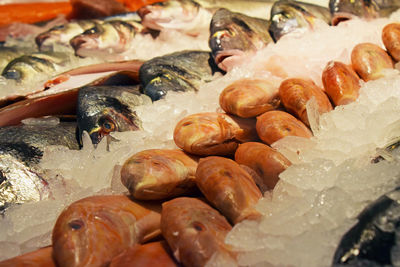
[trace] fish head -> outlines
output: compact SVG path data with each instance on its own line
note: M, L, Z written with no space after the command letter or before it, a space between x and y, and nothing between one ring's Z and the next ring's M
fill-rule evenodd
M117 86L103 86L92 87L88 86L88 87L81 88L78 97L77 117L78 129L78 140L82 143L82 135L84 131L88 132L93 144L98 144L104 136L106 136L113 132L133 131L141 128L141 122L134 111L134 107L143 104L151 103L151 100L146 96L132 93L127 90L124 93L122 88L117 88Z
M282 1L274 5L271 10L271 24L269 30L271 36L274 40L276 42L283 36L287 34L296 30L313 27L312 26L315 19L315 16L310 13L300 5L292 2Z
M46 50L51 47L56 43L60 42L62 33L65 29L67 27L66 24L62 24L64 25L59 25L55 26L49 30L42 33L41 33L35 37L35 41L40 51Z
M145 6L139 9L138 13L142 20L142 23L145 27L156 30L171 29L184 29L186 24L192 22L197 15L199 11L200 7L196 2L189 0L172 0L168 1L160 2Z
M378 13L379 7L375 1L365 0L329 0L329 7L332 17L332 25L336 25L343 21L345 21L356 17L365 18L375 18L379 16Z
M242 58L246 53L257 50L263 47L270 37L267 30L268 22L265 20L265 30L264 35L268 37L263 37L261 32L255 32L252 21L254 19L239 13L235 13L223 8L216 10L210 25L210 30L209 47L210 47L216 64L223 70L227 70L226 64L227 60L234 61L235 59Z
M79 56L84 57L85 53L85 51L96 51L100 46L100 38L103 33L104 35L104 29L100 26L102 25L97 25L93 27L74 37L70 40L70 44L74 50L75 51L75 55Z

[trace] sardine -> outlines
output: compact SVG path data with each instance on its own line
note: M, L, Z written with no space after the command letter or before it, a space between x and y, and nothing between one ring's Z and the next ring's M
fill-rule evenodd
M36 36L35 41L40 51L50 50L56 45L60 45L69 46L69 41L75 36L82 33L86 30L92 28L102 21L94 20L75 20L77 21L72 21L68 23L55 26L48 30Z
M80 141L84 130L88 132L94 144L98 144L103 137L115 131L131 131L141 129L141 121L138 117L135 111L135 107L146 104L151 104L150 97L140 93L137 86L88 86L80 89L78 96L77 114L78 130L78 136Z
M332 25L336 25L341 22L356 17L371 19L381 17L387 17L396 10L400 8L400 0L390 0L392 1L384 0L329 0L329 8L332 15Z
M40 52L32 53L28 55L24 55L16 58L9 62L2 72L2 74L5 78L14 80L18 82L24 82L37 81L38 77L45 74L48 75L54 74L59 67L63 66L68 63L71 59L69 54L65 53L57 52Z
M197 91L200 85L206 82L210 82L214 73L219 71L215 65L209 52L203 51L181 51L159 57L154 58L144 63L139 70L139 76L143 89L143 93L149 96L154 101L161 99L166 95L168 91Z
M76 138L75 131L76 127L75 123L61 123L56 125L29 125L2 127L0 129L0 210L4 210L9 206L13 204L18 204L31 201L37 201L47 198L49 193L48 184L38 168L37 165L42 157L45 147L52 145L60 145L65 146L71 149L80 149Z
M210 31L209 46L216 64L223 70L229 70L236 62L244 59L246 53L258 51L273 41L268 31L271 23L267 20L250 17L240 13L236 13L222 8L215 12L210 25Z
M331 16L328 8L316 5L296 1L286 0L282 0L274 3L271 10L271 25L269 31L271 35L276 43L282 36L299 29L313 29L315 24L317 20L323 22L330 24L331 20Z
M160 214L156 212L144 207L125 196L119 195L103 195L88 197L77 201L73 203L61 213L57 220L53 229L52 237L53 255L57 265L61 267L66 266L70 267L75 266L108 266L112 258L116 256L133 245L144 242L159 235L160 233Z
M400 222L400 187L385 194L367 206L357 217L358 221L342 238L335 253L332 266L397 266L400 246L399 241L399 231L398 226Z
M131 47L132 41L136 33L142 32L145 28L138 21L132 20L128 21L120 20L112 20L99 24L98 24L71 39L69 44L74 48L76 56L85 57L91 56L96 57L106 56L115 53L121 53L126 51Z

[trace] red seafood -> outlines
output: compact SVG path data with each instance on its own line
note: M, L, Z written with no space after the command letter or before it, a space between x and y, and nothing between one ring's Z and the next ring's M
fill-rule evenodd
M155 199L163 199L183 194L192 191L195 186L195 174L197 166L197 161L182 151L177 149L173 150L151 149L137 153L126 160L121 170L121 179L123 184L127 187L134 198L146 200Z
M94 196L85 198L75 202L65 209L58 218L54 227L52 236L53 254L58 266L105 266L116 256L126 249L137 243L144 242L156 236L160 233L160 214L144 207L134 202L125 196L111 195L105 196Z
M310 125L308 119L306 107L306 103L314 97L317 103L319 113L327 112L332 110L332 106L327 96L322 89L317 86L312 80L297 78L290 78L282 82L279 89L279 93L281 100L287 111L299 118L303 123L309 126Z
M108 267L147 267L145 266L154 267L177 267L178 265L175 261L169 248L165 241L161 241L157 242L153 242L142 245L138 244L128 249L113 259Z
M267 145L261 143L255 142L246 142L248 143L240 144L235 153L235 161L239 164L244 165L252 169L257 174L255 178L256 178L255 182L258 185L262 192L273 189L279 180L279 174L292 164L290 161L280 153Z
M216 254L220 254L234 261L230 248L224 241L227 234L232 228L225 218L217 211L206 204L202 201L194 198L180 197L163 203L162 207L161 222L161 227L162 233L171 248L176 259L185 266L202 267Z
M257 135L255 129L255 119L245 119L227 115L223 113L210 112L208 113L201 113L190 115L181 120L176 126L174 132L174 140L177 146L189 153L206 156L211 155L226 155L233 154L239 143L257 140Z
M384 45L389 53L395 61L400 61L400 23L392 23L385 26L382 31L382 40L384 44Z
M269 145L273 143L286 136L297 136L302 137L309 138L313 136L311 131L304 125L304 123L294 117L290 114L286 112L276 110L278 111L270 111L263 114L257 117L256 129L259 137L265 143Z
M352 67L357 73L364 81L374 80L383 77L383 70L393 68L393 62L391 58L385 50L378 46L374 44L370 43L362 43L355 46L352 51L351 56Z
M332 101L336 106L340 105L344 105L353 102L358 98L358 94L360 86L360 79L353 69L343 63L335 61L329 61L322 74L322 80L325 90L325 91Z
M261 215L254 207L262 195L249 173L242 168L234 161L223 157L211 156L200 160L196 173L196 184L207 199L226 217L234 224L246 219L258 219Z
M0 267L31 267L29 266L36 267L54 267L56 266L53 260L52 255L52 247L45 247L47 248L42 248L35 251L18 256L4 261L0 262Z
M278 87L273 83L267 80L246 78L236 81L224 89L219 98L219 102L221 107L225 112L245 118L254 117L270 110L276 109L280 103L278 92Z

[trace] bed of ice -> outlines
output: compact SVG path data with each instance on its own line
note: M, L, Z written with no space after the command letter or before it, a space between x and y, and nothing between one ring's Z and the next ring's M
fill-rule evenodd
M382 148L400 136L400 72L388 71L385 78L363 84L358 100L354 103L336 108L331 112L321 115L316 113L312 100L307 104L314 137L310 139L286 138L273 145L295 164L281 174L281 180L272 192L267 192L257 207L264 215L260 222L245 221L235 226L226 239L239 253L239 264L245 266L329 266L336 247L342 235L353 224L358 213L370 202L399 184L400 163L397 157L384 155ZM203 86L198 93L169 93L167 97L150 105L138 107L137 112L142 119L144 130L112 134L117 141L108 142L104 138L95 150L88 136L84 136L84 148L80 151L72 151L59 147L51 147L45 152L41 165L46 170L52 191L52 198L36 203L29 203L9 209L4 217L0 219L0 259L8 258L50 244L51 231L58 214L71 202L90 195L107 193L116 194L127 192L118 179L121 165L132 153L151 148L175 148L172 135L175 124L186 115L199 112L219 110L218 95L230 82L243 77L254 77L281 80L287 77L299 76L312 78L319 85L322 71L329 60L338 60L348 63L352 48L360 42L371 42L381 45L381 30L387 23L400 19L400 12L388 19L382 19L369 22L354 20L343 23L336 27L320 27L314 31L285 37L277 44L272 44L240 66L221 77L216 76L214 81ZM372 164L371 160L381 153L387 160Z

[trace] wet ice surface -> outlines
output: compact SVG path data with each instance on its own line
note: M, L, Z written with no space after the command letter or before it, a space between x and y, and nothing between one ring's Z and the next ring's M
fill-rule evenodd
M265 214L260 222L245 221L235 226L226 241L239 251L239 261L241 265L263 266L329 266L340 237L355 223L354 218L366 205L397 185L400 172L399 160L395 157L388 161L371 164L371 160L379 153L378 147L383 147L400 134L400 74L392 70L386 78L364 84L358 102L340 107L327 114L320 116L314 112L313 103L309 102L309 112L315 137L311 139L287 138L275 144L280 151L295 163L282 174L279 182L273 192L267 193L259 203L257 208ZM75 200L95 194L128 192L120 183L119 170L121 165L132 153L151 148L175 148L172 133L177 122L187 115L199 112L219 110L218 99L219 93L233 81L243 77L252 77L273 79L278 82L286 77L301 76L312 77L319 85L322 71L328 61L334 59L348 63L351 50L357 43L368 41L380 44L380 31L390 20L380 20L368 23L354 20L335 28L321 28L318 32L285 38L276 45L269 46L244 65L234 69L223 77L215 77L215 81L202 87L198 93L169 93L167 98L156 102L151 105L138 107L137 113L142 120L144 130L113 134L114 141L108 145L105 138L95 150L89 138L85 136L83 151L74 151L52 146L45 153L41 163L47 174L52 192L50 199L35 203L26 204L7 210L7 214L0 221L0 259L5 259L50 244L51 230L60 211ZM210 266L230 265L220 257L214 257L215 261ZM366 29L362 34L359 29Z

